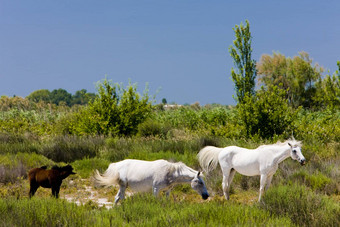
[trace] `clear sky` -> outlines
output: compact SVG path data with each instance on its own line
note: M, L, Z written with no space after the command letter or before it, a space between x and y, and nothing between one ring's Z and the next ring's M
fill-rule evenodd
M155 95L158 103L164 98L169 102L181 104L198 102L203 105L210 103L234 104L234 84L229 73L233 65L228 49L234 39L233 27L248 19L252 36L253 59L259 61L261 54L271 54L274 50L290 57L297 55L299 51L306 51L317 62L332 73L336 70L336 63L340 58L340 0L322 1L307 0L263 1L245 0L241 1L165 0L34 0L0 0L0 95L14 96L26 96L37 89L55 89L62 88L73 94L78 90L86 89L90 92L96 92L95 83L106 76L113 81L127 85L129 80L137 84L140 91L144 91L145 83L149 84L149 94Z

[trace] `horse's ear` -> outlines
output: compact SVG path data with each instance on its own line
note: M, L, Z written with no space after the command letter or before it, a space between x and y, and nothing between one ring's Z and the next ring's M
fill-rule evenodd
M288 142L288 144L291 148L293 146Z
M197 176L198 178L201 172L199 170Z

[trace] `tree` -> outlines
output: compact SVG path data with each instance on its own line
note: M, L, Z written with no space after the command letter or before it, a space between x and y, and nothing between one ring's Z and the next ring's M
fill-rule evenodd
M29 94L26 98L31 101L35 102L39 102L41 101L46 102L46 103L51 101L51 92L49 90L45 89L39 89L41 90L37 90Z
M255 80L257 72L256 71L256 61L251 59L252 48L251 47L251 41L252 39L249 26L249 22L247 19L245 27L241 22L240 26L236 25L234 29L236 39L233 42L233 46L229 46L229 52L233 60L236 69L232 68L231 73L232 78L235 84L235 88L237 97L236 100L240 103L242 103L246 95L253 96L255 93Z
M61 89L54 89L51 93L51 102L57 105L58 105L63 102L70 107L72 99L72 95L69 93L64 89L60 88Z
M278 86L279 88L287 91L286 97L288 100L290 105L294 107L302 106L312 108L314 104L313 101L316 91L315 83L320 79L324 69L317 64L313 65L312 60L307 52L300 52L299 55L292 58L286 57L279 53L274 52L272 56L266 54L262 55L258 64L257 65L257 73L259 77L258 81L266 87L273 86Z
M315 103L317 103L318 108L327 108L327 107L332 109L340 107L340 61L337 62L338 70L332 75L326 75L324 79L320 79L316 84L316 95L314 98Z
M76 92L72 97L72 105L76 104L80 105L84 105L89 103L89 101L94 99L95 98L95 94L93 93L88 93L86 89L81 89L83 90L76 91Z

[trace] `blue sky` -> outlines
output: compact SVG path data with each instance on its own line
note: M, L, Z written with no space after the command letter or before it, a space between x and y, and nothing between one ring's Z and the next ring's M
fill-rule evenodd
M56 0L0 0L0 95L16 96L26 96L38 89L55 89L62 88L71 93L81 89L86 89L90 92L96 92L95 83L106 76L113 81L127 85L129 80L137 84L140 91L144 91L145 83L149 84L149 94L155 95L158 103L164 98L169 102L181 104L198 102L203 105L210 103L234 104L234 85L230 77L230 71L233 64L228 49L235 37L232 28L248 19L252 35L253 59L259 61L261 54L271 54L274 50L290 57L297 55L299 51L307 51L314 61L333 73L336 69L336 63L340 58L340 1L289 1L245 1L157 0L118 0L114 1Z

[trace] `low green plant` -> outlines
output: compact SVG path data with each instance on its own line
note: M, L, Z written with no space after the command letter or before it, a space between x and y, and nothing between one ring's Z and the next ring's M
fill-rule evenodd
M35 198L31 199L22 199L18 200L13 198L0 199L0 225L3 226L76 226L123 226L127 225L136 226L225 226L247 226L251 225L268 226L293 226L288 218L271 216L269 212L260 209L255 206L248 206L226 202L214 201L203 203L191 203L183 201L179 202L163 197L156 198L149 194L138 194L128 198L119 206L115 207L110 210L102 209L98 209L95 204L89 203L79 206L61 199L57 200L52 198L46 199Z
M0 154L0 183L5 183L14 182L23 177L27 177L27 172L32 168L36 168L41 166L48 165L53 166L54 162L41 155L33 153L19 153L15 154Z
M96 158L85 158L81 160L77 160L75 161L71 164L74 169L75 172L82 178L89 178L97 168L100 172L101 172L105 171L110 163L108 160L95 157Z
M44 145L40 153L56 162L70 162L81 159L87 157L95 157L99 150L99 147L103 144L103 140L99 137L92 137L84 138L86 137L66 136L57 136L59 137L54 137L51 141L47 141Z
M261 207L275 215L289 217L295 225L304 226L340 226L340 205L332 200L328 199L328 198L314 193L309 189L302 185L292 184L294 185L282 185L270 188L265 194L263 198L263 202L261 203Z

